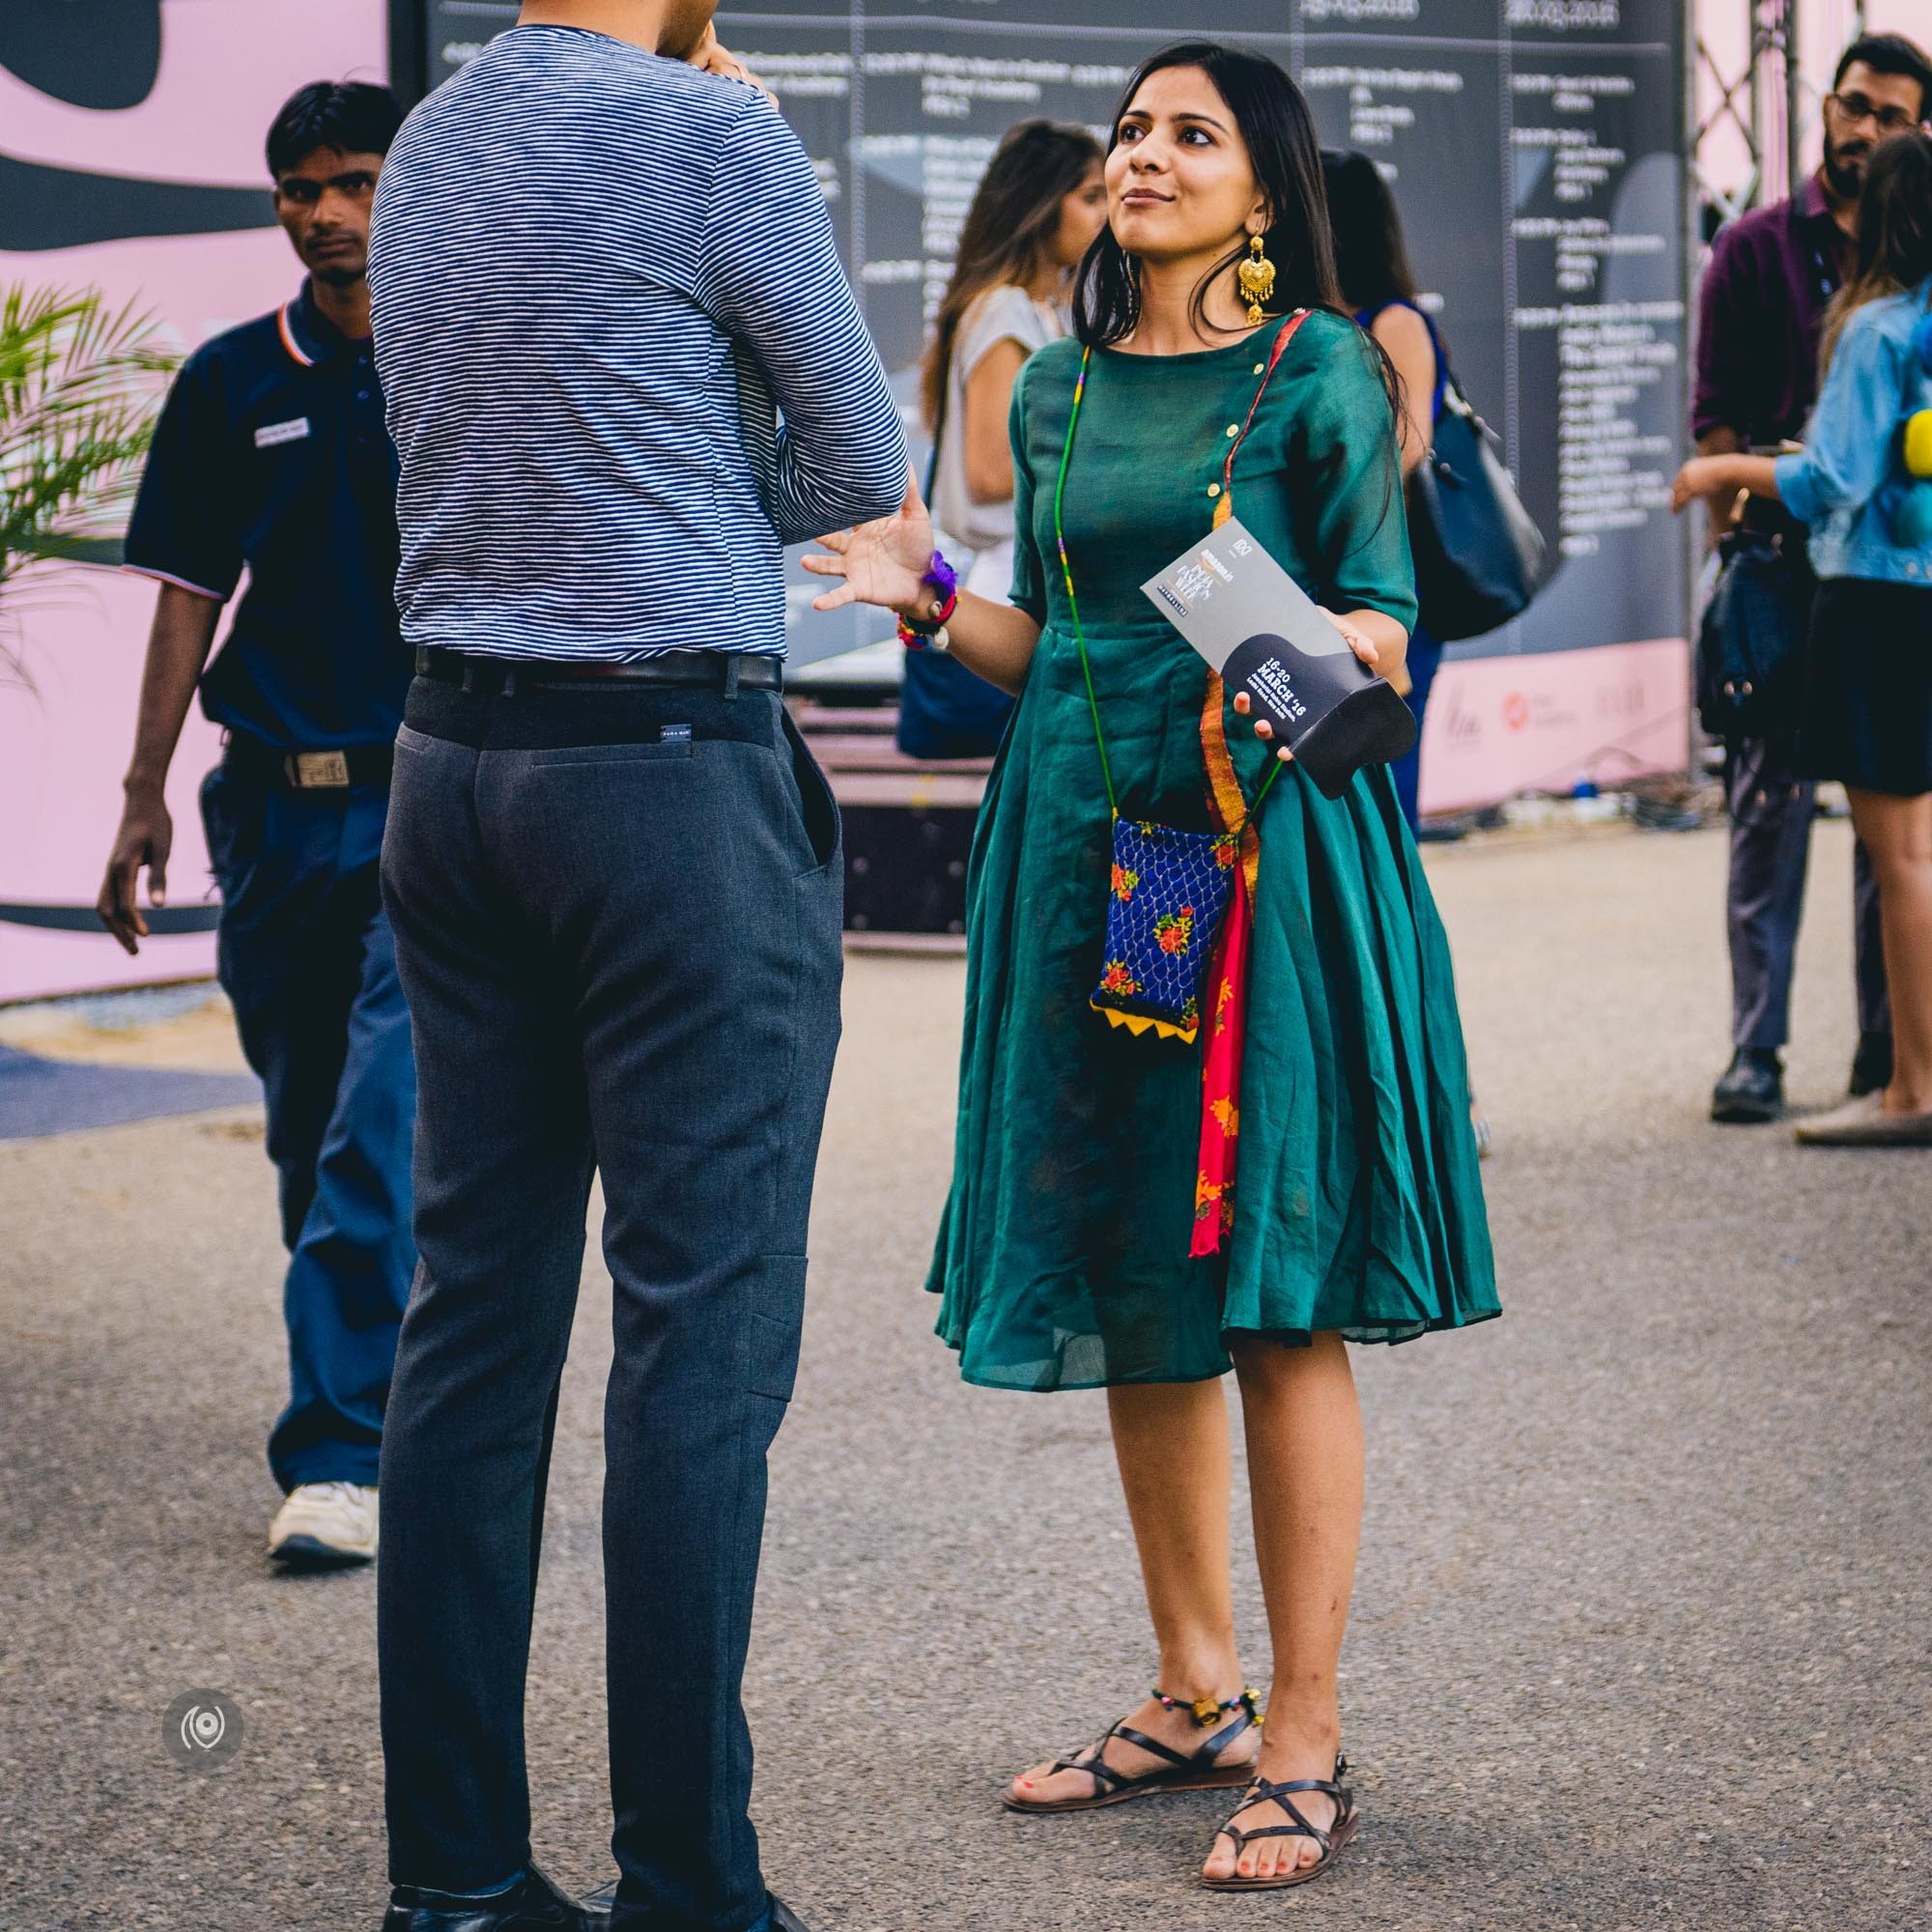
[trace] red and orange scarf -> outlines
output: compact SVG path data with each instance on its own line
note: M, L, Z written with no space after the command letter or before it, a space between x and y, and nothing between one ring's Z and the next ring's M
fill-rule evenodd
M1260 849L1256 829L1248 823L1242 831L1235 879L1208 973L1208 997L1204 1005L1203 1100L1191 1257L1207 1257L1219 1253L1234 1225L1234 1191L1240 1121L1239 1104L1254 914ZM1249 813L1236 775L1225 727L1223 680L1210 671L1201 723L1201 734L1217 828L1225 832L1243 825Z

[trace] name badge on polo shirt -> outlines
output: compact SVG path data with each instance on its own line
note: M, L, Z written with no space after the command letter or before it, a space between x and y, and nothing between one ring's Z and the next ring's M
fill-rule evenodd
M310 420L304 416L260 427L254 433L255 447L267 448L307 438L311 432Z

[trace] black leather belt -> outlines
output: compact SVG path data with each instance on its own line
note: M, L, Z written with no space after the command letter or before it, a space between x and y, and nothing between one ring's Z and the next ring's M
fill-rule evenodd
M345 792L355 787L387 787L392 780L394 750L391 744L366 745L336 749L282 751L238 732L228 736L222 763L241 775L276 783L286 788L303 791Z
M608 684L699 687L729 692L737 688L772 691L782 689L782 662L775 658L711 650L681 650L645 660L626 663L579 660L511 659L458 652L443 647L418 646L415 652L416 674L482 693L513 693L518 689Z

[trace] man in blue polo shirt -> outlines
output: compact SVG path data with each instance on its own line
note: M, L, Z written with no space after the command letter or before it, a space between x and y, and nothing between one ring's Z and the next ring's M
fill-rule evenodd
M269 1440L269 1462L286 1496L270 1531L269 1555L291 1568L367 1562L377 1551L376 1474L396 1340L413 1265L410 1159L415 1087L408 1020L378 873L395 735L412 671L395 612L395 469L372 352L365 257L375 179L401 120L395 99L380 86L314 83L288 100L267 137L276 212L309 276L280 309L208 341L182 368L160 418L125 548L128 569L159 580L123 817L98 905L103 922L131 954L148 928L136 902L137 872L147 867L152 903L163 904L173 830L162 789L192 696L225 731L225 753L200 793L209 852L222 897L217 964L247 1057L265 1084L269 1154L279 1172L292 1392ZM245 568L249 581L220 652L209 661L219 619Z

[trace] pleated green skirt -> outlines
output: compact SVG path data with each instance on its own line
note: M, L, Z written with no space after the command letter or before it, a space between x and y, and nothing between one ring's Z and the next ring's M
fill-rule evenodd
M969 959L954 1173L928 1286L942 1296L938 1329L973 1383L1036 1390L1207 1378L1228 1371L1227 1335L1254 1331L1296 1345L1317 1331L1391 1344L1499 1313L1449 953L1441 924L1384 769L1361 775L1332 803L1293 768L1276 782L1263 810L1234 1229L1221 1257L1190 1259L1200 1126L1202 1045L1114 1029L1088 1004L1102 968L1112 829L1073 639L1050 625L988 787L969 871ZM1123 814L1206 829L1207 782L1198 728L1207 670L1151 611L1147 622L1089 636Z

